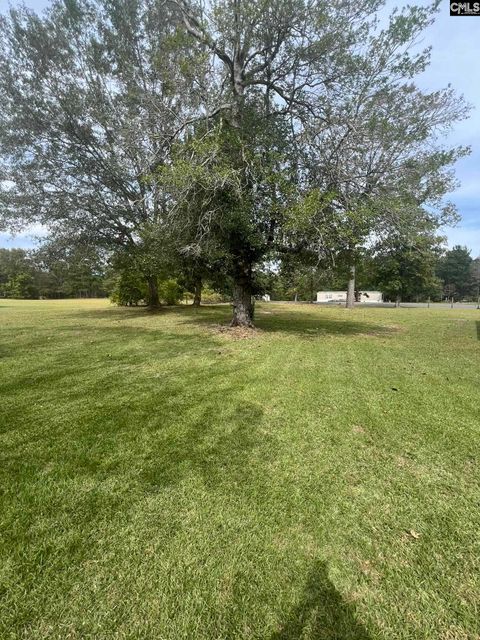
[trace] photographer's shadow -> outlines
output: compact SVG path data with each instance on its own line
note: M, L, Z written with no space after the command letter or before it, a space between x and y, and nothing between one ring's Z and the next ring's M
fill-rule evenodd
M292 610L279 631L270 636L270 640L370 640L370 636L366 630L357 620L353 606L345 602L329 579L325 563L317 562L309 573L300 602Z

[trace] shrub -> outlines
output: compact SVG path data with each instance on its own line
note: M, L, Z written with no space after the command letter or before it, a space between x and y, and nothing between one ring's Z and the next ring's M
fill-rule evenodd
M214 290L208 286L204 286L202 290L202 302L208 304L208 303L212 304L225 302L230 301L230 297L225 294L220 293Z
M162 301L163 302L168 305L174 305L178 303L182 298L183 290L175 279L167 279L169 280L162 281L159 286L159 294Z
M110 300L114 303L120 306L128 306L137 305L140 301L145 300L147 296L146 285L138 275L134 273L124 272L120 276L113 291L110 296Z

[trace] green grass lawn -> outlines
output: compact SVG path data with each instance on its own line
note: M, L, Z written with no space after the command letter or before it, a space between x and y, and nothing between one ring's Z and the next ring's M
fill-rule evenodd
M327 308L299 305L259 304L257 332L245 338L218 329L229 316L228 306L169 309L153 315L140 308L114 308L105 301L0 301L1 477L0 639L138 639L395 640L408 639L463 640L480 638L480 457L480 313L474 310Z

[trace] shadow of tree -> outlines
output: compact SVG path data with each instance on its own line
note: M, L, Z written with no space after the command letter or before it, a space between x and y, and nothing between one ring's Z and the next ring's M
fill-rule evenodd
M192 354L202 355L221 347L222 343L211 337L207 340L201 340L194 334L180 335L168 330L130 326L112 327L102 327L97 333L87 325L60 325L56 328L57 336L56 341L51 339L50 332L43 335L36 333L24 338L16 343L14 330L6 334L7 339L11 333L11 348L0 344L0 358L13 355L32 354L31 363L25 372L12 378L0 381L0 388L3 393L11 392L30 384L48 389L60 388L73 397L86 391L70 383L82 375L95 374L96 385L101 371L105 371L103 383L105 390L118 382L111 377L111 369L117 365L128 365L133 369L142 365L149 358L157 358L171 361ZM61 339L66 339L68 343L75 340L75 347L64 346L63 349L70 349L67 360L57 346ZM139 357L137 341L141 340L146 356ZM87 352L91 352L91 357L86 357ZM135 376L141 378L141 374L137 372Z
M34 354L27 367L0 381L0 392L12 401L2 409L4 419L0 433L15 432L20 414L23 423L37 427L25 430L21 437L23 446L32 448L25 473L41 469L54 458L56 468L64 474L84 475L101 478L125 473L122 452L127 451L130 463L143 468L138 478L147 493L180 482L188 474L200 476L207 486L241 484L249 480L250 454L255 449L261 458L273 450L273 443L257 429L263 417L263 407L242 398L246 382L240 382L233 377L235 366L224 354L221 343L213 336L172 332L171 326L146 328L142 326L101 327L95 337L89 331L89 324L57 325L54 341L50 336L26 335L16 348L16 354ZM48 424L48 433L56 435L46 447L38 446L42 439L41 425ZM55 410L40 419L37 405L46 406L55 399ZM19 405L13 398L29 386L29 402ZM17 454L12 450L8 468L13 469L17 463ZM77 347L71 351L67 345L73 341ZM157 362L168 362L168 366L157 366ZM255 383L254 374L248 382Z
M151 458L146 460L143 478L147 491L154 492L179 481L187 474L199 475L207 487L217 487L221 485L237 486L250 481L258 468L258 458L272 457L275 450L274 439L259 432L258 427L262 422L263 410L259 405L249 402L243 401L235 404L223 417L223 421L217 416L212 417L213 410L206 409L200 419L182 433L172 433L167 440L160 443L158 449L151 452Z
M296 314L295 311L286 312L282 312L269 316L259 316L256 321L257 326L264 331L269 332L279 332L306 337L314 337L327 334L336 335L384 335L392 333L392 329L382 325L359 321L354 321L349 319L341 320L335 319L328 317L322 317L321 313L308 313Z
M480 321L476 321L477 338L479 341L480 339Z
M299 336L305 338L314 338L324 335L354 335L385 336L391 334L394 330L390 327L370 322L354 320L346 316L344 320L330 317L320 306L307 311L287 305L278 305L274 307L261 307L256 311L255 326L262 331L270 333L281 333ZM199 308L189 306L163 307L153 315L177 316L179 322L204 327L212 326L216 324L228 324L231 317L231 309L229 304L205 305ZM74 316L85 319L127 320L152 315L146 307L113 307L107 309L77 310L71 313L70 317Z
M178 314L185 316L194 316L198 315L223 313L227 318L230 310L230 305L226 304L210 305L205 305L199 308L191 305L174 305L168 306L164 305L156 309L152 309L146 306L117 306L113 304L103 309L72 309L65 312L65 315L71 318L76 317L86 319L99 319L116 320L138 318L153 316L166 316Z
M357 621L353 607L345 601L335 588L329 578L325 562L316 562L308 575L300 602L293 608L280 630L271 636L269 640L369 640L370 636L366 629Z
M164 308L154 309L153 310L146 306L117 306L113 304L103 309L88 309L74 308L67 310L63 313L64 317L72 318L97 319L101 319L116 320L136 318L144 316L154 316L164 311Z
M299 336L305 338L313 338L323 335L376 335L383 336L391 334L394 330L390 327L369 322L352 320L346 316L345 320L330 317L319 308L307 312L286 306L282 308L277 306L271 310L263 309L258 310L255 319L255 326L262 331L270 333L281 333ZM224 306L208 308L208 312L184 315L185 322L203 326L215 323L227 324L230 318L229 309Z

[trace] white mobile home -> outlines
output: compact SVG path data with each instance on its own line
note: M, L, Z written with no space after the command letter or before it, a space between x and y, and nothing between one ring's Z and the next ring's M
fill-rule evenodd
M345 291L319 291L317 294L317 302L321 303L330 302L346 302L347 292ZM359 298L358 302L363 303L378 303L383 301L382 291L359 291Z
M346 302L346 298L347 292L345 291L318 291L317 294L317 302Z

